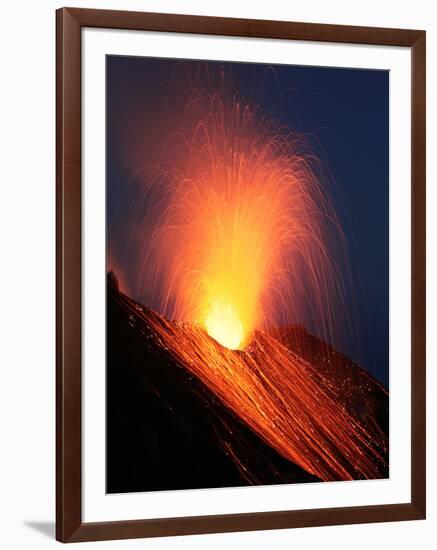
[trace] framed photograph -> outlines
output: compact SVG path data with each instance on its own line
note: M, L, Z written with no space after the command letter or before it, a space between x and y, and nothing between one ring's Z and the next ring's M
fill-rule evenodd
M420 519L425 518L425 31L62 8L57 15L57 540L67 542Z

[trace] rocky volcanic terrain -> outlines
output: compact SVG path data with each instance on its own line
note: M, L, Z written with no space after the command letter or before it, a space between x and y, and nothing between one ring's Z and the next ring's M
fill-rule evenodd
M299 483L321 481L317 477L280 454L223 403L213 391L176 359L154 329L162 320L157 314L132 300L119 291L116 276L110 272L107 281L107 489L108 493L225 487L258 484ZM346 357L297 326L275 328L270 335L308 364L306 375L362 425L378 441L388 441L388 393L380 384ZM388 449L384 444L382 452L383 466L379 466L380 477L388 476Z

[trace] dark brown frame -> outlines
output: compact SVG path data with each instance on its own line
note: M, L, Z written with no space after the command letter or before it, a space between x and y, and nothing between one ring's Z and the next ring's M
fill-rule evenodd
M426 511L425 378L425 319L426 315L425 262L425 121L426 31L360 27L149 13L63 8L56 12L57 46L56 71L57 123L56 127L57 183L57 411L56 528L56 540L67 542L272 529L310 526L424 519ZM411 503L258 513L248 513L182 518L173 518L95 523L82 523L81 514L81 31L82 27L92 27L316 41L411 47L412 62L412 369Z

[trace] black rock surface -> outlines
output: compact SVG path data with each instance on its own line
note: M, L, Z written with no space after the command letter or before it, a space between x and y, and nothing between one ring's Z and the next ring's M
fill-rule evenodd
M230 411L195 377L182 368L160 344L146 319L155 314L118 291L118 286L114 275L109 275L107 290L107 493L114 493L228 487L255 484L302 483L319 480L284 458L266 444Z

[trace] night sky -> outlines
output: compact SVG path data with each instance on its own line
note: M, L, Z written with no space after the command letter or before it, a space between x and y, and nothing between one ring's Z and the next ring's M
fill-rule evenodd
M217 63L232 74L233 84L241 96L251 98L263 111L296 131L307 135L313 148L329 170L335 185L332 196L347 241L354 286L348 295L358 338L358 348L346 343L343 351L388 387L388 217L389 75L387 71L275 65L271 67L252 63ZM163 137L171 130L170 123L184 105L178 104L176 82L180 82L187 71L195 71L200 63L193 61L177 62L173 60L107 56L107 216L109 224L120 211L120 200L129 181L144 164L156 162Z

